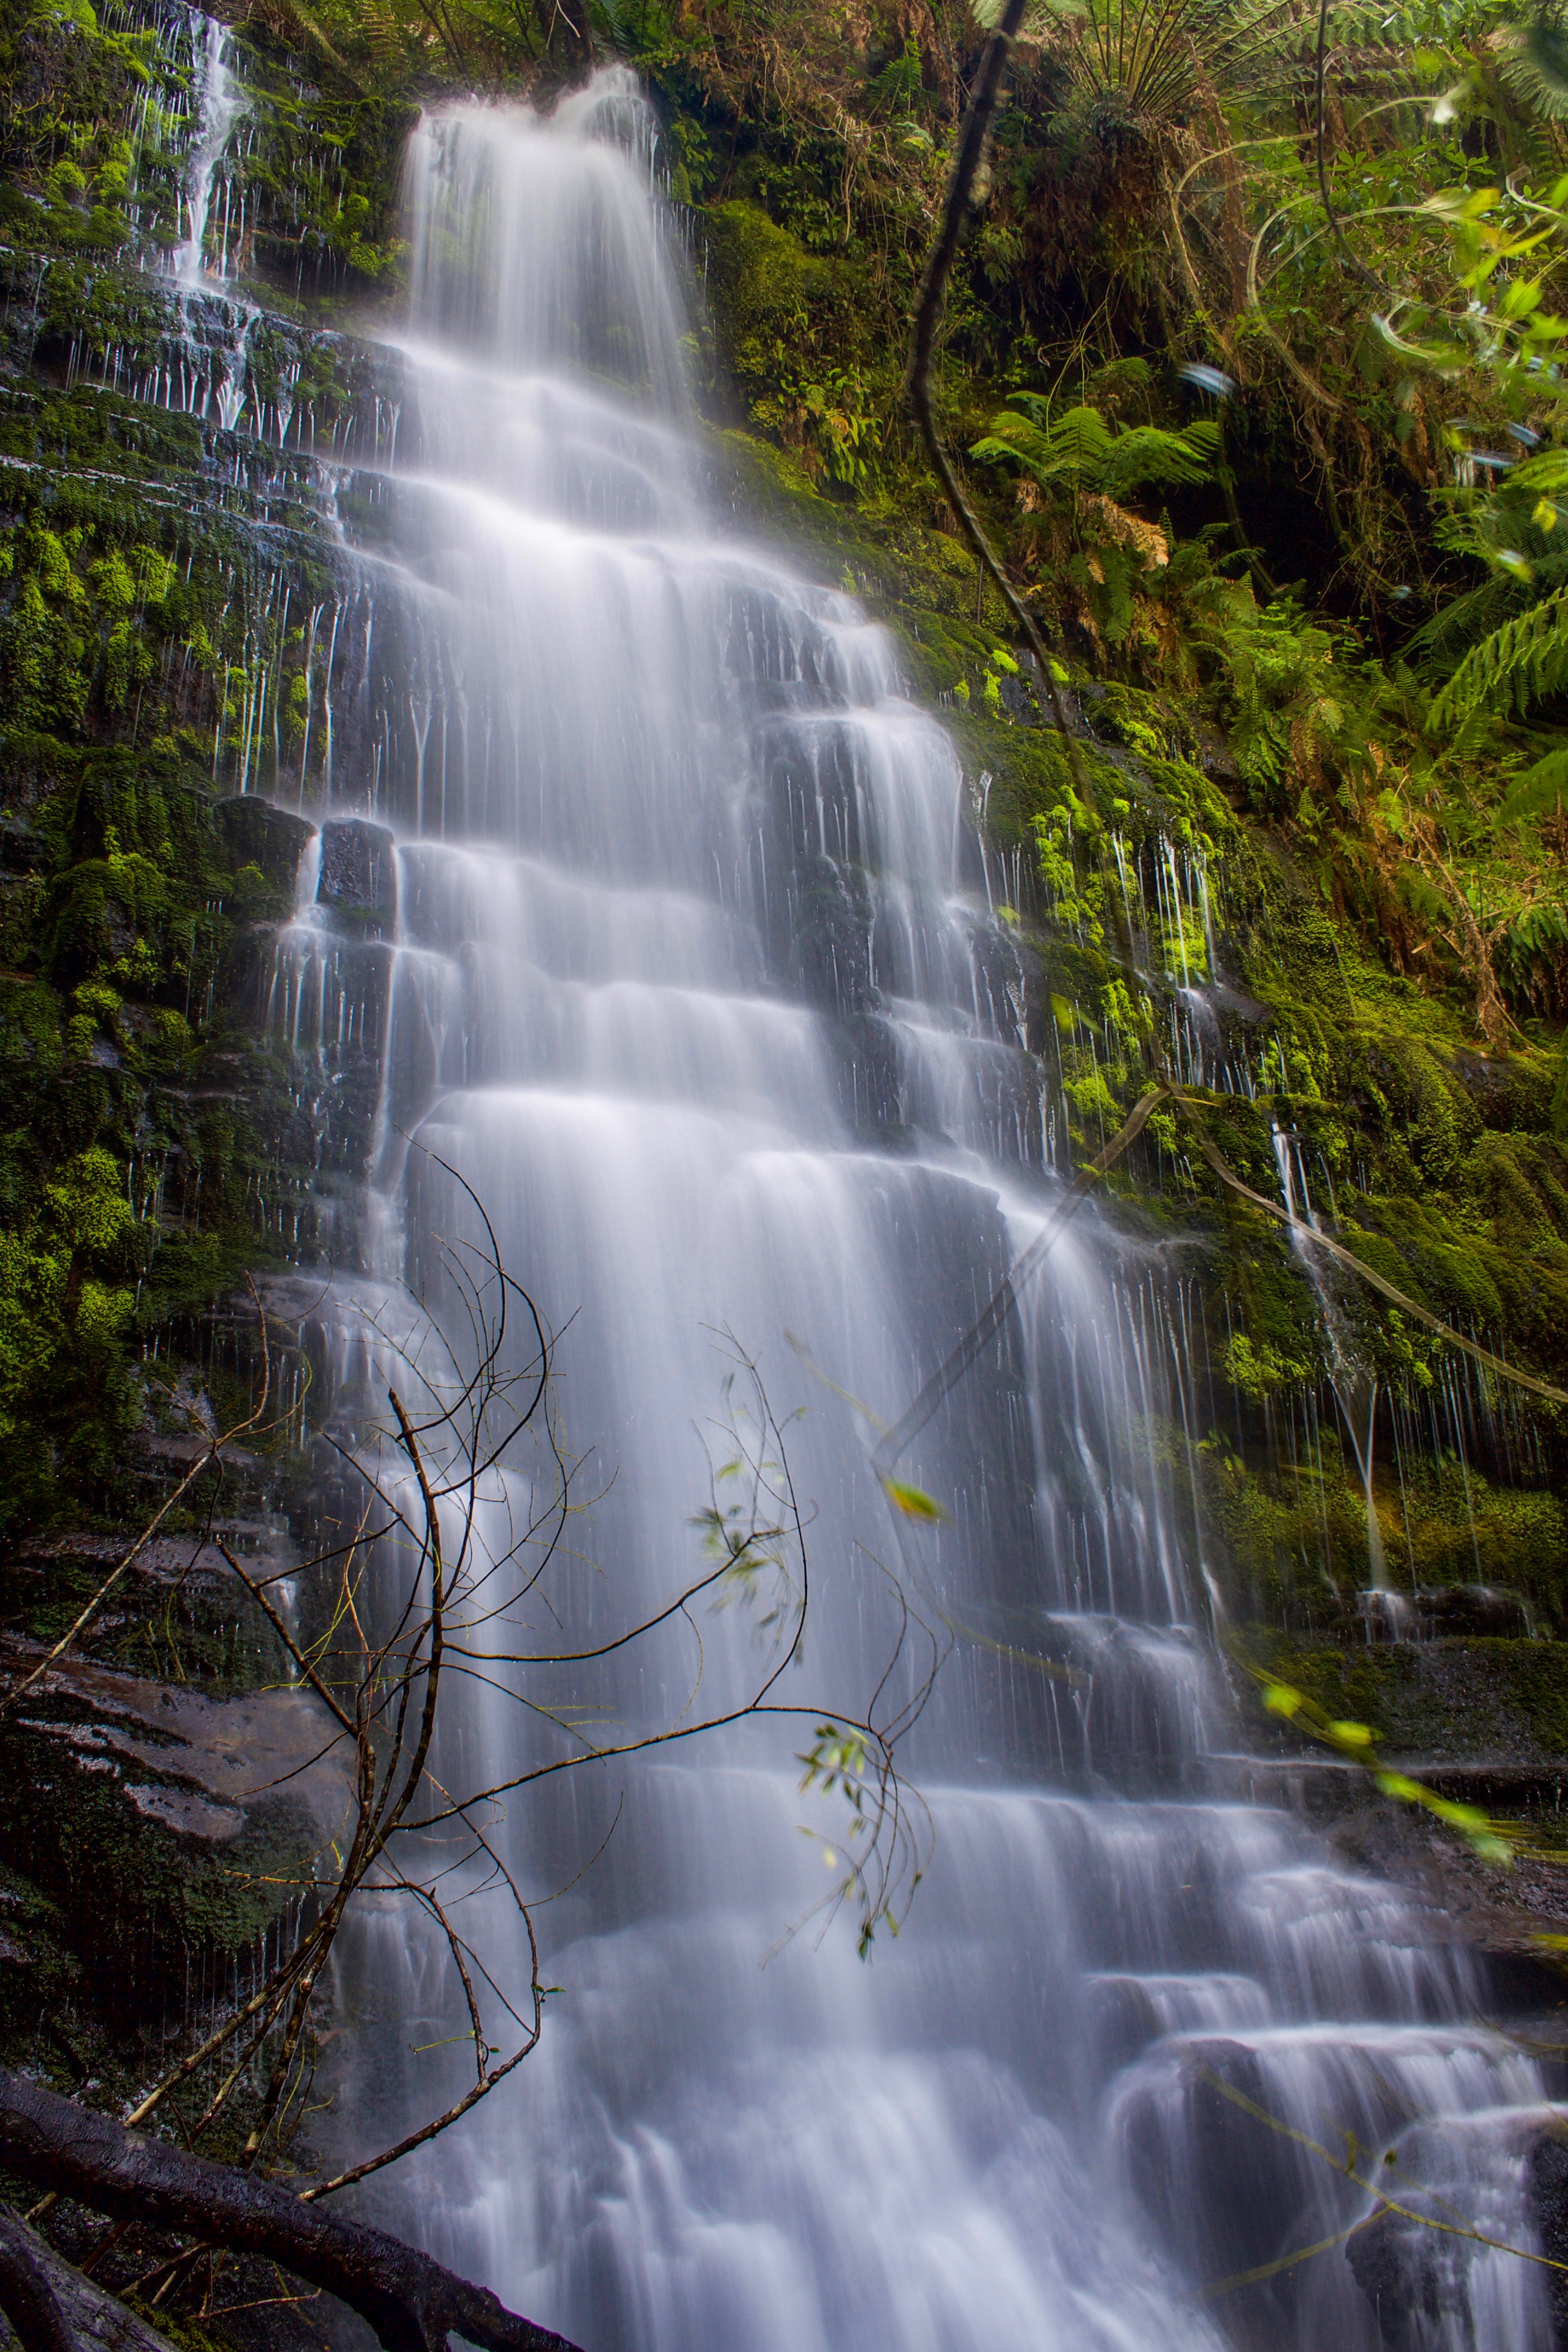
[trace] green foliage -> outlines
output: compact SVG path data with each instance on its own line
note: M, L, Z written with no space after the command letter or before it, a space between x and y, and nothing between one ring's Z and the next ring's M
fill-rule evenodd
M1230 1384L1257 1403L1281 1391L1304 1384L1314 1376L1316 1367L1284 1355L1267 1339L1255 1345L1246 1332L1236 1332L1228 1339L1221 1360L1221 1370Z
M1207 480L1219 446L1219 427L1202 419L1178 431L1110 425L1090 405L1078 405L1053 418L1048 397L1023 393L1014 394L1014 405L994 418L990 433L972 447L971 456L994 462L1016 461L1046 491L1094 492L1121 501L1145 488L1189 485Z
M1042 0L1040 18L1057 21L1074 37L1068 52L1072 79L1087 96L1132 122L1160 123L1178 118L1196 100L1203 83L1215 80L1231 89L1255 73L1293 29L1293 12L1280 0Z
M1557 0L1536 0L1536 5L1505 33L1500 71L1505 86L1530 111L1547 121L1560 121L1568 115L1568 14Z
M1431 722L1437 728L1460 723L1479 709L1522 715L1531 706L1561 690L1568 679L1568 588L1555 592L1524 614L1495 629L1466 656L1435 700Z
M941 1522L949 1515L937 1501L923 1490L903 1482L888 1478L883 1481L884 1489L893 1506L902 1516L924 1522Z
M1273 1684L1300 1691L1329 1721L1359 1718L1377 1727L1381 1750L1397 1758L1510 1759L1543 1764L1562 1755L1568 1741L1568 1643L1540 1638L1448 1637L1418 1643L1360 1644L1351 1648L1301 1643L1256 1627L1246 1637L1245 1662Z

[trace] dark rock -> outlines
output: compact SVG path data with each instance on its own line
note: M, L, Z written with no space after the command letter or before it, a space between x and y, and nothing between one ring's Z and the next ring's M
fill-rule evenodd
M1503 1588L1468 1584L1419 1588L1415 1598L1424 1633L1435 1635L1477 1635L1512 1638L1528 1637L1533 1631L1526 1604L1521 1596Z
M1530 2210L1541 2252L1554 2264L1568 2265L1568 2133L1561 2129L1542 2132L1530 2158ZM1558 2268L1549 2273L1553 2352L1568 2352L1568 2268Z
M1194 720L1189 717L1189 724L1197 746L1200 766L1211 779L1221 785L1238 785L1241 781L1240 772L1227 739L1218 728L1200 720Z
M1433 2342L1451 2340L1446 2329L1453 2327L1453 2342L1465 2341L1468 2309L1467 2273L1474 2249L1468 2241L1387 2210L1348 2239L1344 2254L1360 2288L1374 2309L1384 2352L1424 2352Z
M1416 1603L1409 1594L1381 1590L1367 1590L1358 1592L1345 1613L1346 1628L1352 1628L1370 1643L1414 1640L1421 1634L1422 1623Z
M35 828L17 812L8 809L0 814L0 866L13 874L31 874L41 870L47 866L48 857L47 845Z
M1531 1639L1535 1633L1524 1598L1506 1589L1475 1584L1421 1587L1414 1593L1363 1589L1341 1612L1341 1631L1368 1643L1408 1642L1450 1638Z
M1225 982L1212 982L1204 992L1218 1015L1253 1024L1272 1022L1274 1016L1269 1007L1238 989Z
M360 819L329 822L321 827L321 862L317 900L339 912L363 918L390 919L396 908L395 837L385 828Z
M292 893L301 855L315 829L303 819L253 794L219 800L213 814L220 837L237 866L255 866L276 890Z

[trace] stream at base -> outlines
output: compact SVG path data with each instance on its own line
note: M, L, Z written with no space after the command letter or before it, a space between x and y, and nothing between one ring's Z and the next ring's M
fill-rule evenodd
M926 1653L900 1634L900 1580L927 1627L961 1626L903 1756L931 1811L931 1859L903 1932L858 1960L849 1921L786 1933L818 1900L842 1812L796 1786L809 1725L746 1724L665 1757L579 1772L509 1804L492 1830L536 1911L551 2000L540 2051L489 2104L380 2190L376 2210L591 2352L1551 2352L1548 2273L1480 2240L1538 2252L1531 2186L1548 2088L1535 2062L1487 2027L1483 1973L1402 1895L1346 1870L1286 1814L1205 1797L1231 1731L1172 1430L1190 1425L1180 1287L1163 1263L1083 1218L1058 1245L1015 1323L923 1433L903 1473L945 1507L941 1526L894 1528L848 1395L891 1421L972 1320L1057 1197L1058 1127L1023 1025L1019 951L991 902L957 753L860 609L721 528L690 410L682 268L655 175L656 125L618 68L541 118L521 108L453 106L421 121L407 159L413 286L396 466L335 467L346 592L327 648L330 793L273 976L273 1019L300 1051L370 1071L359 1265L318 1317L317 1350L344 1430L391 1361L376 1334L403 1280L450 1327L452 1248L474 1237L458 1171L560 1340L557 1422L592 1500L544 1580L485 1635L490 1659L542 1638L585 1647L661 1609L692 1578L731 1345L756 1359L809 1512L811 1621L784 1688L824 1713L918 1695ZM447 1956L393 1901L370 1906L340 1963L346 2133L391 2136L463 2077ZM572 1696L619 1738L679 1719L703 1649L700 1708L719 1710L755 1677L766 1639L741 1607L678 1619ZM562 1750L536 1677L495 1663L437 1759L446 1785L490 1786ZM1348 2136L1412 2210L1463 2219L1468 2233L1349 2234L1373 2200L1342 2171ZM545 1465L519 1459L486 1492L490 1557L502 1559ZM506 1983L526 1964L507 1906L473 1895L465 1930ZM374 922L333 925L352 886Z

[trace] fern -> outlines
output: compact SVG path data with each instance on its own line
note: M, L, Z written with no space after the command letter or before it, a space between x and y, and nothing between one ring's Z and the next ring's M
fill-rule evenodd
M1568 119L1568 10L1557 0L1542 0L1527 22L1512 30L1500 59L1500 76L1510 93L1541 119L1553 121Z
M1415 867L1405 866L1399 871L1396 886L1401 898L1415 912L1433 923L1451 922L1453 911L1447 901L1430 880Z
M1568 746L1549 752L1517 778L1499 810L1499 823L1510 824L1539 814L1549 807L1555 806L1568 792Z
M1339 0L1329 8L1326 27L1329 38L1336 47L1396 51L1422 47L1428 36L1415 9L1384 7L1368 0ZM1305 27L1315 48L1316 23L1309 18Z
M1198 420L1176 433L1152 426L1112 428L1094 407L1080 404L1050 423L1048 402L1037 394L1020 394L1014 407L994 418L991 432L973 446L970 455L982 461L1021 463L1042 487L1084 489L1121 500L1145 486L1186 486L1206 481L1219 446L1219 427L1211 420Z
M1510 498L1535 497L1553 497L1568 491L1568 448L1553 446L1539 451L1515 467L1508 478L1508 492Z
M378 66L387 68L396 65L404 57L404 44L400 29L384 0L356 0L355 15L358 27L374 59Z
M1568 684L1568 587L1557 591L1491 633L1468 654L1433 704L1432 723L1437 727L1452 725L1480 710L1522 714L1530 706Z

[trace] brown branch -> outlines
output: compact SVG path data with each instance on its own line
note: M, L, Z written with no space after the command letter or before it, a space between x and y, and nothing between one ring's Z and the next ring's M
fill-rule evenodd
M105 2213L152 2227L191 2231L231 2252L268 2257L291 2274L340 2298L369 2323L387 2352L441 2352L451 2332L487 2352L574 2352L565 2340L507 2309L492 2293L471 2284L396 2238L325 2210L279 2185L130 2132L113 2120L8 2074L0 2073L0 2166Z
M1346 264L1379 299L1387 299L1391 289L1362 262L1350 247L1341 219L1332 200L1328 175L1326 150L1327 33L1329 0L1320 0L1315 66L1316 93L1316 166L1321 204L1337 245Z
M969 502L940 436L931 388L931 368L936 332L943 310L945 291L996 103L1004 69L1029 0L1006 0L1001 20L984 51L963 124L938 234L926 263L913 323L906 382L909 398L931 463L984 571L989 572L1035 656L1057 731L1061 737L1077 789L1087 796L1088 784L1080 751L1068 727L1055 673L1055 656L1002 565L979 519Z

